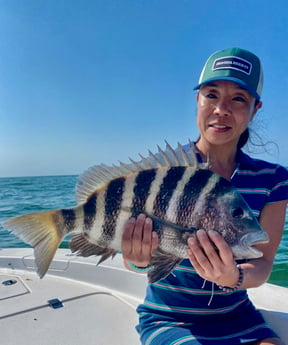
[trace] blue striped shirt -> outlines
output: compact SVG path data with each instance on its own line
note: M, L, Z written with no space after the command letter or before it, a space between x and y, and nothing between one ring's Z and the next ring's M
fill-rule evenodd
M143 329L152 322L161 324L164 320L171 322L187 324L206 324L205 333L197 337L210 336L219 339L233 337L233 332L241 335L249 334L248 329L253 330L263 328L263 320L253 316L254 307L248 298L246 290L240 290L233 293L225 292L210 282L204 280L198 275L187 258L180 263L168 277L155 283L148 285L146 297L144 303L139 306L137 310L140 316L140 323L138 330ZM238 166L231 180L232 184L237 188L252 210L258 219L265 205L279 201L288 200L288 172L283 166L252 158L240 150L237 158ZM236 315L245 315L240 325ZM210 297L213 289L213 298ZM201 332L198 326L197 331Z

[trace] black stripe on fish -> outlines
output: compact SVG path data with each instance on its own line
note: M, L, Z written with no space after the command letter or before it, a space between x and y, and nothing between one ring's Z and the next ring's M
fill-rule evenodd
M63 219L64 225L68 233L69 232L73 230L74 230L76 221L76 215L74 210L72 209L62 209L61 212Z
M113 239L116 227L118 215L120 211L125 184L126 178L122 177L110 181L107 187L105 197L105 211L104 222L102 228L102 234L101 236L106 243Z
M84 230L90 230L93 225L95 219L96 213L97 209L96 211L97 194L95 192L94 194L90 196L86 203L83 205L84 217Z
M234 192L234 188L232 186L231 182L225 179L226 178L219 177L219 178L217 182L214 187L213 192L216 195L220 196L225 194L231 190L231 192Z
M209 182L210 178L213 174L213 172L209 170L203 169L195 171L186 184L184 188L183 193L179 201L177 209L178 210L176 223L181 225L185 227L189 227L192 225L186 222L190 221L189 217L187 217L187 214L193 214L194 207L197 202L197 200L201 195L206 186ZM184 219L186 221L184 224Z
M147 198L149 195L149 193L151 185L155 178L157 173L157 169L150 169L148 170L140 171L138 175L135 180L135 185L133 190L134 194L134 197L132 203L131 213L132 217L137 217L138 214L144 211Z
M177 186L178 181L181 180L182 177L186 169L185 167L179 167L181 166L177 167L172 167L168 170L167 174L164 178L159 191L154 202L153 208L153 212L156 217L163 218L164 220L164 217L168 208L169 204L169 202Z

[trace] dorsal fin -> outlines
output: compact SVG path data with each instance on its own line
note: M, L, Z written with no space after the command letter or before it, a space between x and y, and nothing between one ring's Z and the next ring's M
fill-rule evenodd
M139 154L141 161L135 161L130 158L130 163L119 162L119 166L110 166L103 164L94 166L90 168L79 177L79 182L76 188L76 199L78 203L84 203L92 193L101 188L106 184L113 179L141 171L150 169L167 168L178 166L190 166L195 168L208 168L207 163L199 164L197 160L194 144L189 139L189 144L184 147L178 143L178 147L174 150L166 141L166 146L165 151L158 146L158 153L154 154L150 151L148 151L149 154L146 158Z
M166 151L171 153L172 158L174 159L176 164L174 165L180 165L179 157L177 157L176 151L171 147L167 141L165 141L166 145Z
M139 155L140 157L145 167L145 168L150 169L154 168L150 161L146 158L144 157L140 154Z

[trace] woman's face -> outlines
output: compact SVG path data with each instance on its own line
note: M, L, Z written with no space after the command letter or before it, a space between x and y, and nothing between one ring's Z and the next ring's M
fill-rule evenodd
M200 140L204 140L211 145L223 145L228 144L237 145L240 136L245 130L259 108L263 105L260 101L255 107L255 98L247 91L243 89L235 83L226 81L214 81L216 82L208 83L201 87L197 95L198 112L197 115L197 122L201 135Z

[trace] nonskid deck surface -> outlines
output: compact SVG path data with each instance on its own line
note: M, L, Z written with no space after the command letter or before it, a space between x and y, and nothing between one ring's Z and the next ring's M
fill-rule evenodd
M60 250L52 264L52 268L41 281L34 271L34 261L31 250L0 250L0 332L3 343L5 338L5 344L38 345L109 344L139 344L138 336L135 329L138 319L135 309L140 301L131 293L123 293L125 285L138 278L122 267L121 261L117 260L108 266L96 267L96 258L84 260L69 255L69 251ZM131 277L126 277L127 273Z
M31 249L0 249L0 333L3 344L38 345L72 345L76 344L95 345L109 344L132 345L140 344L135 328L138 321L138 317L135 311L136 306L142 301L145 294L146 277L126 270L122 264L121 255L96 267L99 258L82 258L71 255L69 250L59 249L46 277L40 280L36 274L33 253ZM265 284L260 288L249 290L250 297L263 312L265 317L288 343L288 289L279 287L269 284Z

